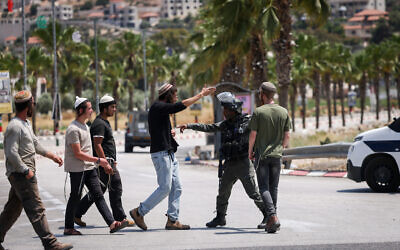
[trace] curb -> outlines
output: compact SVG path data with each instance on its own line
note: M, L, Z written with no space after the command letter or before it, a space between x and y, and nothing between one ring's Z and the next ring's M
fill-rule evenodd
M310 171L298 170L286 169L282 169L281 171L281 175L298 176L319 177L324 177L343 178L347 178L347 172L341 171L333 171L335 172L329 171ZM218 164L211 162L196 160L195 160L190 163L192 164L197 164L201 165L206 166L218 167Z

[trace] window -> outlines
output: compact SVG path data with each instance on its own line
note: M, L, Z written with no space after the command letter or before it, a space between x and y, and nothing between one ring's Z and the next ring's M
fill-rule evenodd
M188 7L187 5L187 9L190 9L189 5Z
M172 6L169 8L172 10L175 8Z

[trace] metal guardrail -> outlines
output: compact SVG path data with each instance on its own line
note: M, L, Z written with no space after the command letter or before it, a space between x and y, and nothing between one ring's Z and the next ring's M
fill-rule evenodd
M344 143L335 143L327 144L319 146L307 146L303 147L289 148L284 150L282 158L285 164L285 169L290 168L291 161L295 159L300 159L323 158L346 158L350 147L352 143L348 143L342 142Z

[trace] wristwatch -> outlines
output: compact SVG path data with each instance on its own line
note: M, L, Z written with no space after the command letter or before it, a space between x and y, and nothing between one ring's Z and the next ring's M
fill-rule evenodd
M100 164L100 157L98 157L98 161L97 159L96 164Z

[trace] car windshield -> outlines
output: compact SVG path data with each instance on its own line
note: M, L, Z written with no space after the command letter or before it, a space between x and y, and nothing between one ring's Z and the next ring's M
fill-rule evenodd
M389 128L396 132L400 132L400 117L396 118L395 119L392 123L388 125Z

